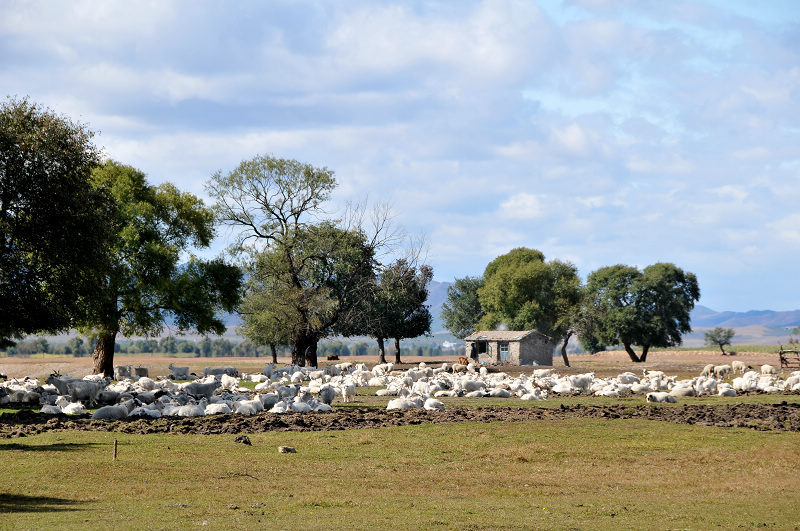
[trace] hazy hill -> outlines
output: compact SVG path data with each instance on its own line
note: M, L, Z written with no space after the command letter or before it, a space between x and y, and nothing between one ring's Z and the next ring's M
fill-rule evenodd
M703 306L697 306L691 314L691 323L693 328L710 328L718 326L732 328L744 327L758 325L773 328L800 326L800 310L787 311L753 310L746 312L735 312L727 311L719 312Z

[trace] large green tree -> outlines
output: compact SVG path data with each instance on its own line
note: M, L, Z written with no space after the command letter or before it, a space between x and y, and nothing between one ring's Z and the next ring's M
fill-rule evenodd
M455 279L454 283L448 287L446 299L442 306L441 316L445 326L456 338L463 339L473 333L477 325L483 317L484 313L477 292L483 285L483 277L467 277Z
M350 333L369 335L377 339L381 363L385 363L385 340L393 337L395 344L395 363L401 364L400 341L406 338L411 338L430 333L432 318L429 308L425 303L428 297L428 287L433 278L433 269L427 265L417 266L407 259L398 259L378 273L376 285L362 307L359 307L354 329Z
M555 340L563 340L562 354L565 365L570 365L566 353L567 342L574 332L573 325L581 297L581 283L574 264L557 260L545 261L543 253L535 249L517 248L497 258L488 264L484 273L484 285L477 291L481 306L487 312L481 319L479 325L481 329L493 329L502 324L514 330L525 330L533 328Z
M96 335L98 339L94 352L94 372L112 376L114 349L117 335L151 335L161 331L167 318L180 330L195 329L200 333L223 333L226 325L216 314L220 311L232 311L240 300L241 270L220 260L203 261L188 254L194 248L208 247L214 232L214 215L196 196L180 192L173 184L149 185L144 174L132 167L109 161L93 171L92 185L110 195L113 217L110 226L114 236L104 250L103 260L98 265L104 273L103 281L96 286L99 301L79 323L81 330Z
M254 260L247 271L247 280L245 288L245 296L238 310L242 318L241 333L256 345L269 345L273 363L277 363L277 346L282 345L289 345L293 337L292 328L299 320L296 311L296 305L287 303L289 297L293 295L294 290L290 288L290 283L283 281L280 275L272 276L270 264L264 263L274 257L264 252Z
M622 345L633 362L645 362L650 347L668 347L680 345L682 341L682 334L691 332L690 313L700 296L700 292L696 276L669 263L658 263L647 267L642 271L630 266L618 265L600 268L588 277L584 301L587 313L593 320L591 327L596 338L603 345ZM633 345L641 346L642 354L638 356L633 349Z
M293 364L317 366L317 345L320 340L336 332L349 335L362 326L363 319L360 310L363 300L370 298L373 273L373 251L360 232L341 229L328 222L299 228L292 238L293 250L288 261L283 250L276 249L266 250L256 255L251 269L253 273L248 283L242 307L243 328L248 338L259 344L291 343Z
M268 313L281 319L288 317L291 321L283 321L293 348L293 364L317 366L317 342L337 329L346 331L355 327L359 317L357 308L373 283L376 250L385 243L386 217L377 219L373 230L367 233L358 217L341 220L327 219L323 207L337 183L332 171L296 161L264 155L243 162L230 173L215 172L207 186L208 193L217 201L215 209L220 220L238 229L237 238L231 250L252 268L261 268L259 285L251 285L245 300L245 308L253 298L271 292L282 294L281 300L271 302L266 309ZM251 311L244 319L257 319Z
M6 346L28 333L61 331L69 328L84 304L93 299L95 282L103 273L98 267L108 235L107 200L102 191L91 186L89 179L93 167L99 163L99 152L92 142L92 132L85 127L27 100L10 99L0 103L0 346Z

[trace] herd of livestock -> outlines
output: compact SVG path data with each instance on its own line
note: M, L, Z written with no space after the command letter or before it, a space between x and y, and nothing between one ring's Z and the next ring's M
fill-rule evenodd
M365 365L346 362L319 369L293 366L282 368L267 365L260 374L241 374L233 367L207 368L201 378L189 372L189 367L170 367L171 374L156 379L131 374L130 367L118 367L115 380L92 376L77 378L53 373L43 382L33 378L12 378L0 382L0 405L20 405L39 406L44 414L89 415L98 419L118 419L130 417L199 416L218 414L252 415L262 411L278 413L331 411L334 400L353 402L359 387L377 387L376 395L389 397L387 409L412 409L443 410L448 397L478 398L489 397L528 400L544 400L553 395L588 395L612 397L643 395L648 402L677 402L681 397L711 395L728 397L750 392L775 393L800 391L800 370L781 376L773 366L764 365L757 371L737 360L730 365L707 365L699 376L688 379L679 379L659 371L643 371L642 376L627 371L612 378L600 378L591 373L560 376L552 369L535 369L530 375L522 374L515 376L471 364L444 364L435 368L423 363L405 371L396 370L390 362L369 368Z

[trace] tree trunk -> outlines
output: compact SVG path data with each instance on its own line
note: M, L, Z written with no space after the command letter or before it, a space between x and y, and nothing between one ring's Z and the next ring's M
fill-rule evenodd
M725 352L722 344L719 345L719 346L721 350L723 356L727 355L726 354Z
M104 376L113 378L114 374L114 370L113 366L115 345L116 331L103 331L99 337L93 353L93 374L103 374Z
M301 366L305 366L305 354L306 350L310 345L308 338L302 334L298 334L293 341L291 360L292 365Z
M397 364L401 364L400 349L400 340L399 338L395 338L396 357L395 362Z
M640 362L645 362L649 349L649 345L643 345L642 349L642 353L640 357Z
M307 348L305 354L305 364L310 367L318 368L317 347L317 342L314 338L311 343Z
M277 352L276 345L274 344L269 344L272 356L272 363L276 365L277 365Z
M565 366L570 367L569 360L567 354L567 348L568 342L570 338L573 333L572 331L568 331L564 340L561 350L562 358Z
M379 352L380 356L379 361L380 364L384 364L386 363L385 352L385 347L384 338L378 336L377 340L379 348Z
M626 342L627 343L623 343L623 345L631 360L632 361L637 363L642 361L636 354L634 350L631 348L631 344Z

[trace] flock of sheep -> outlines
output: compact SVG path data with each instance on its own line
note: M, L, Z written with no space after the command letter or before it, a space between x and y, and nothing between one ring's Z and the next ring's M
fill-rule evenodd
M735 396L739 393L755 391L770 393L800 390L800 371L795 371L782 380L773 366L763 365L758 373L738 360L729 365L707 365L698 377L682 380L659 371L643 371L642 377L628 371L612 378L598 378L592 373L560 376L552 369L535 369L531 375L521 374L515 377L471 364L444 364L435 368L422 363L411 369L399 371L390 363L377 365L369 370L366 365L344 362L321 369L292 366L278 369L269 364L261 374L241 374L233 367L207 368L202 378L194 378L187 367L172 367L170 376L156 379L132 375L129 367L118 367L118 380L113 382L94 375L81 379L52 373L43 383L34 378L12 379L0 383L0 405L13 403L40 405L42 414L84 414L87 408L98 407L91 416L97 419L175 416L193 417L217 414L252 415L262 411L274 413L331 411L331 404L337 396L344 402L353 402L358 387L380 387L376 395L391 397L386 409L412 409L443 410L446 404L439 399L451 397L486 397L544 400L553 395L589 395L614 397L643 394L648 402L676 402L680 397L708 395ZM256 383L253 390L242 386L243 380Z

